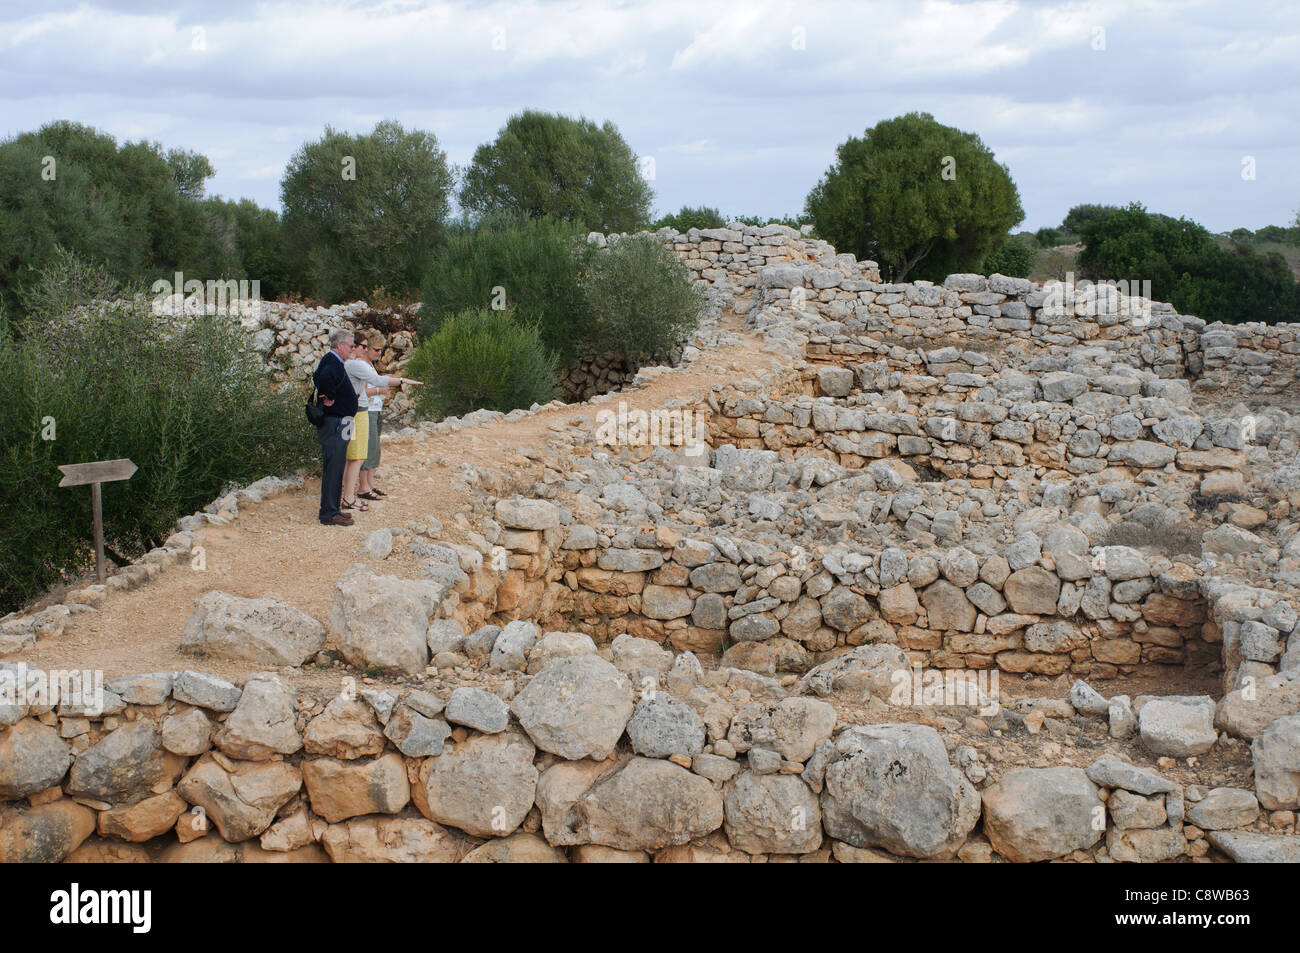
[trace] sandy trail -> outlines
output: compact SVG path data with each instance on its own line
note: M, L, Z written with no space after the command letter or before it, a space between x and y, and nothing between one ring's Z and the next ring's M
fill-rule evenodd
M541 478L544 465L525 456L522 450L544 450L556 426L596 429L596 413L610 404L560 406L517 421L488 423L447 435L386 444L378 481L390 498L371 502L352 527L326 527L316 519L320 479L309 479L304 487L243 508L235 522L201 531L206 565L201 572L181 563L136 590L112 594L98 612L72 616L62 636L39 640L33 649L10 659L47 669L102 669L107 676L195 668L232 678L241 678L266 667L207 655L200 660L179 651L181 637L197 597L215 589L243 597L277 597L325 623L332 604L334 584L349 564L360 559L366 533L433 515L444 524L446 538L457 539L453 520L466 509L468 494L453 479L461 463L492 467L526 483ZM776 368L780 361L758 336L741 330L741 319L728 312L718 327L737 335L738 343L708 350L691 366L666 370L642 386L624 390L617 396L631 409L654 410L674 398L703 399L715 382L752 375L764 366ZM341 672L306 665L301 672L283 670L293 686L336 689ZM417 559L397 551L383 563L385 573L418 578Z

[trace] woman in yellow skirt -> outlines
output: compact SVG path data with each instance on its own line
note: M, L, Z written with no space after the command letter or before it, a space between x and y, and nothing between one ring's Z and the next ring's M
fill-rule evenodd
M368 408L360 406L357 412L351 419L351 438L347 447L341 504L342 509L355 509L363 511L368 509L366 503L355 498L361 467L367 456L369 443L369 419ZM343 433L347 434L349 425L345 422Z

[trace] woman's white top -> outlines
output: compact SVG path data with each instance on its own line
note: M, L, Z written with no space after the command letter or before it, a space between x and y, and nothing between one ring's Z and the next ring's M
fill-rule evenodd
M370 363L358 358L353 358L345 361L345 368L357 394L359 411L380 410L382 406L382 395L367 395L365 389L367 384L378 387L388 387L390 381L390 377L378 375Z

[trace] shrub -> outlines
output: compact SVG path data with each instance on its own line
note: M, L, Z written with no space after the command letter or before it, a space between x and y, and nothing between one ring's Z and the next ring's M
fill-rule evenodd
M541 342L566 365L575 359L590 328L590 312L578 279L596 249L584 241L577 226L550 220L492 219L475 228L454 228L432 263L424 281L419 331L426 337L436 333L446 318L463 311L497 307L509 309L520 323L536 326Z
M652 231L668 226L683 234L693 228L705 229L725 227L726 221L719 210L715 208L702 206L697 208L683 206L676 215L665 215L649 226Z
M913 113L878 123L861 138L851 137L837 148L836 161L808 196L805 205L819 235L841 251L878 262L888 280L902 282L910 275L940 281L949 273L973 271L1005 238L1009 230L1023 218L1018 192L1007 170L976 135L937 123L930 114Z
M1056 228L1040 228L1035 234L1035 240L1040 247L1045 248L1050 248L1068 243L1065 233L1061 230Z
M1018 235L1007 239L998 250L986 257L984 261L984 274L998 273L1012 277L1027 278L1032 270L1035 260L1035 253Z
M812 224L812 217L805 213L797 216L785 216L781 217L769 216L735 216L734 220L746 225L764 226L770 224L778 224L797 229L801 229L802 225Z
M679 257L651 236L639 235L620 239L612 243L606 252L593 257L582 283L593 321L587 339L598 353L620 352L634 365L649 359L662 357L687 333L695 328L706 303L705 293L693 284L689 271Z
M58 488L58 465L127 457L140 468L130 480L104 485L103 506L106 545L126 558L136 557L168 536L176 519L213 500L226 485L296 468L315 457L315 438L301 413L302 394L274 390L260 359L248 348L247 332L225 318L197 316L181 329L168 329L142 305L122 305L28 320L20 339L0 331L0 401L7 411L0 418L0 477L6 489L0 505L0 613L93 566L90 492L84 488Z
M411 356L410 372L425 385L415 390L416 410L422 416L459 416L481 408L506 412L551 400L557 391L558 371L555 358L542 344L536 326L520 324L509 310L468 309L446 318L436 332L421 343Z

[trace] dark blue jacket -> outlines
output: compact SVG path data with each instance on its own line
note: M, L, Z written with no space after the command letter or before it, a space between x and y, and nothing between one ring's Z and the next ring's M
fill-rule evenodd
M331 349L322 358L313 375L313 381L318 395L332 399L335 403L324 407L326 417L350 417L356 415L358 408L357 396L351 380L345 368L343 359Z

